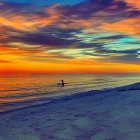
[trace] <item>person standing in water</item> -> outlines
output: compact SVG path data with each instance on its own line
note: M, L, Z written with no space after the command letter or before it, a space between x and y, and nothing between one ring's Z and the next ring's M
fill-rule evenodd
M63 87L65 83L64 84L64 80L61 80L62 84Z
M61 83L58 83L58 85L64 87L65 83L64 84L64 80L61 80Z

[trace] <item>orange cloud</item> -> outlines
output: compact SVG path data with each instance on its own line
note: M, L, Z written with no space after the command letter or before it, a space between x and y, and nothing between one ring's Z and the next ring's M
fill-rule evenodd
M0 60L0 63L11 63L11 61L5 60Z
M118 22L112 23L104 23L103 26L101 26L102 29L107 30L114 31L127 34L136 34L140 33L140 23L139 25L140 21L140 19L138 16L137 18L127 19L122 20Z
M44 12L49 16L44 17L36 16L34 16L34 19L35 27L41 27L50 25L54 24L60 20L62 16L58 9L59 5L56 5L49 7L45 9L44 8Z
M35 30L39 27L47 26L56 22L60 19L61 15L57 9L58 6L52 6L48 8L43 11L47 13L46 17L41 17L37 15L23 15L20 13L10 13L4 12L0 14L0 25L2 26L6 26L10 27L14 29L25 31L30 31Z
M126 3L128 3L128 5L133 7L137 9L140 9L140 1L138 0L125 0Z
M3 55L1 54L5 55L9 55L7 54L12 55L21 55L28 54L32 54L34 53L23 49L13 48L14 47L9 48L11 47L6 47L2 46L4 47L0 47L0 54Z
M26 30L26 31L30 30L30 28L36 23L32 22L28 22L26 18L26 17L19 15L10 15L10 17L6 15L2 15L4 16L0 16L0 23L1 25L11 27L18 30Z

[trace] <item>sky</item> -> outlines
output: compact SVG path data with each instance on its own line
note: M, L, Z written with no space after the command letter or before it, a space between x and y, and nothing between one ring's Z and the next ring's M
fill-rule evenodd
M16 72L63 73L129 73L140 73L140 0L0 0L0 68L0 72Z

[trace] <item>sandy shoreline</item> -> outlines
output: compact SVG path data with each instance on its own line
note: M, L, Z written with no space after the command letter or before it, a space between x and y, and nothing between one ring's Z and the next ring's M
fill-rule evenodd
M0 114L0 140L139 140L140 138L140 83L135 84L118 88L105 90L101 91L90 91L87 93L78 93L80 94L60 98L48 103L25 108Z

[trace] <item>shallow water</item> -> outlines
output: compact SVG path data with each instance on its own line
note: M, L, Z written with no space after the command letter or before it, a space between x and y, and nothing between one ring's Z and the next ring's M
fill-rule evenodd
M39 104L52 100L52 97L67 95L80 92L92 90L97 90L116 87L131 84L140 81L140 75L121 75L123 74L117 75L94 75L82 74L76 75L68 74L63 75L35 74L26 74L22 75L18 74L13 74L8 75L4 74L5 75L0 75L0 112L8 111L9 110L21 108L32 105ZM66 83L65 87L61 87L57 86L57 82L59 82L63 78Z

